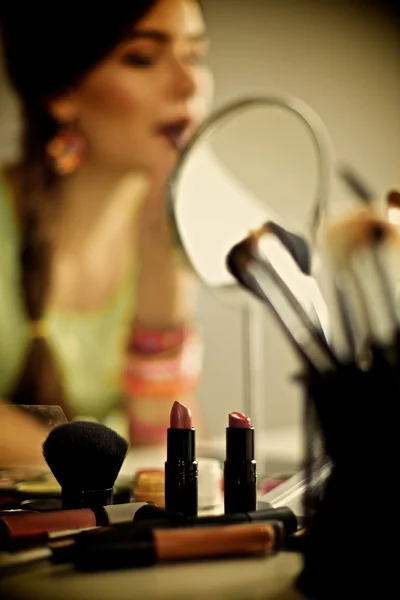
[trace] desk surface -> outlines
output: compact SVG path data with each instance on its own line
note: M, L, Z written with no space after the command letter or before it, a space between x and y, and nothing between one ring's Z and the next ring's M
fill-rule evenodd
M196 563L161 565L146 569L105 572L97 574L82 574L74 572L69 566L53 566L47 561L0 576L0 597L5 600L184 600L299 600L305 598L294 589L294 581L301 568L301 555L289 553L261 558L241 560L224 560Z
M0 596L2 600L198 600L302 600L304 597L294 590L294 582L302 566L300 554L282 553L277 555L260 558L219 560L162 565L145 569L105 572L94 575L77 573L69 566L52 566L50 562L45 560L38 563L0 573ZM162 467L166 452L162 449L140 449L130 452L121 471L125 474L132 474L140 467ZM217 514L222 511L218 509L209 512Z

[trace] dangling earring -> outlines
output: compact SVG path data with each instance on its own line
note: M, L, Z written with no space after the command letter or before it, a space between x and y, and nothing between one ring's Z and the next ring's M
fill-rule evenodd
M77 131L69 127L60 131L49 141L46 147L46 151L52 168L58 175L67 175L76 171L83 162L86 154L86 142L83 136Z

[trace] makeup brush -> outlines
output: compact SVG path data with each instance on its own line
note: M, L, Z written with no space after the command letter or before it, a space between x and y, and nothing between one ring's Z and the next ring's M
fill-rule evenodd
M149 566L161 562L173 562L208 558L263 555L281 550L284 546L284 529L280 521L271 521L267 523L252 523L229 525L222 527L209 527L165 529L152 529L134 533L123 529L106 531L97 530L92 532L93 535L80 534L75 539L59 545L51 544L52 555L51 559L54 564L65 562L71 563L80 571L98 571Z
M393 206L399 208L400 206L400 191L396 190L390 190L387 195L387 202L389 206Z
M311 251L308 242L301 236L289 231L270 221L265 224L257 231L251 235L252 240L251 251L254 258L260 261L271 263L284 281L301 303L310 318L327 340L329 336L329 320L325 303L317 283L311 272Z
M99 528L83 532L70 532L69 536L54 536L46 545L32 550L0 555L0 572L21 565L50 558L53 564L73 564L76 569L84 571L101 571L115 569L146 567L161 562L170 562L196 560L208 558L263 555L283 550L285 542L285 532L283 524L278 521L271 520L264 523L245 523L222 526L207 526L195 528L146 528L136 531L130 526L117 529Z
M377 196L361 177L353 168L346 164L343 163L338 165L337 172L340 178L347 186L351 190L355 197L359 199L363 203L367 205L372 203Z
M290 254L302 272L306 275L311 275L311 252L309 244L303 237L284 228L273 221L269 221L263 226L262 230L265 234L269 233L273 235L277 238Z
M371 240L377 227L380 227L384 238L393 245L398 245L400 241L399 233L380 211L372 208L364 208L350 212L343 217L335 219L331 219L325 223L322 232L323 245L329 244L332 255L338 265L344 267L347 263L349 252L353 251L362 244L366 243Z
M386 196L386 202L387 216L389 221L395 225L400 226L400 191L394 190L390 190Z
M336 364L319 322L314 321L314 310L306 311L310 304L309 290L300 284L299 276L305 277L285 250L279 243L277 248L275 265L269 259L269 249L262 245L262 253L258 251L260 238L265 234L263 227L234 246L227 255L226 262L228 270L242 286L258 298L273 311L284 331L301 355L314 369L321 373L331 370ZM272 239L267 242L273 245L276 241ZM291 264L289 270L287 266L291 259Z
M375 347L391 345L396 337L399 327L397 306L395 292L399 277L400 235L397 228L375 209L366 209L350 213L345 217L326 224L322 239L322 251L325 256L325 264L329 267L331 280L328 302L337 305L335 310L331 307L331 312L340 318L334 324L332 334L335 351L342 362L350 362L356 359L358 348L368 343Z
M64 509L91 508L112 504L113 487L128 450L128 442L109 427L97 423L77 421L60 425L50 432L43 445L43 455L54 476L61 487L62 505Z

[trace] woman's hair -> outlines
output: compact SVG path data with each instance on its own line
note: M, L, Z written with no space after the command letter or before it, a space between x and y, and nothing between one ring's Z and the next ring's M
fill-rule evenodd
M9 398L18 404L60 404L68 414L59 373L46 340L40 333L40 323L45 311L49 289L52 251L52 223L57 208L44 200L49 195L40 193L54 182L56 176L48 169L45 150L48 142L57 132L58 125L47 112L46 104L50 99L58 97L73 87L114 48L128 30L143 17L156 4L156 0L114 0L111 4L97 3L90 9L77 2L68 2L63 12L46 2L2 2L0 9L1 38L8 77L19 97L23 122L23 132L20 175L21 235L21 271L27 311L32 324L33 337L19 379Z

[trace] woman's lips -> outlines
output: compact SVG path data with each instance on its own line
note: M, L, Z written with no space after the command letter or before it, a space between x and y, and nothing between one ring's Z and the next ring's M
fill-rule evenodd
M159 134L166 138L174 148L178 150L182 150L189 142L192 137L195 130L191 121L187 119L163 125L159 128Z

